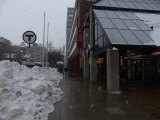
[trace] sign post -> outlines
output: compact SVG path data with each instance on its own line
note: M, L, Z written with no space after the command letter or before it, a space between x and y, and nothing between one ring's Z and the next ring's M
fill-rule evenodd
M37 37L36 34L32 31L26 31L23 35L22 37L24 41L28 44L29 44L29 48L30 48L30 44L32 44L36 41ZM29 50L28 52L27 63L30 64L30 61L31 57L30 59L31 55Z

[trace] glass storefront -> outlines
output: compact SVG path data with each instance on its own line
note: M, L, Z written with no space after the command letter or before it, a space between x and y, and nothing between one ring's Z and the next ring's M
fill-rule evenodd
M106 68L104 68L103 62L104 64L103 58L99 58L96 60L97 68L97 76L103 76L104 74L104 72Z
M102 31L100 26L99 25L99 24L96 20L95 18L94 34L94 42L95 40L94 45L95 51L98 51L104 48L105 48L106 44L105 46L106 43L106 39L105 41L104 35Z
M128 80L131 81L136 81L137 82L142 80L142 60L140 59L130 59L132 60L127 60L127 70Z
M156 82L160 82L160 59L157 57L151 55L151 53L152 49L148 49L148 47L146 50L138 47L136 51L134 47L132 51L132 48L128 46L126 47L130 50L126 50L122 45L118 45L121 46L118 48L120 53L119 58L119 72L120 78L122 82L128 81L129 82L139 82L143 83ZM104 22L102 19L104 18L98 18L98 21L96 17L95 16L94 27L94 56L97 57L98 55L97 62L97 75L100 76L107 76L106 54L107 49L112 48L108 42L107 40L111 37L109 37L110 34L113 38L115 34L118 35L119 31L117 34L115 29L108 29L110 28L104 30L99 22L99 21ZM124 37L125 35L128 40L131 40L130 36L126 36L129 34L124 33ZM116 41L117 45L119 40L120 41L121 37L117 37L114 39L118 41ZM129 55L126 60L125 58L124 60L124 55L125 53ZM107 35L106 37L105 33L109 33ZM123 31L121 31L121 34L123 34ZM116 23L118 22L112 21ZM147 55L147 57L144 56ZM102 26L105 27L107 26ZM134 57L137 56L139 57Z
M157 80L158 74L157 75L158 72L158 59L154 58L149 58L151 59L144 59L144 82L159 82L158 78Z
M123 64L122 66L121 62L121 58L120 61L120 78L122 82L132 82L149 83L156 83L160 82L160 60L159 58L151 57L150 55L150 58L132 59L124 59Z

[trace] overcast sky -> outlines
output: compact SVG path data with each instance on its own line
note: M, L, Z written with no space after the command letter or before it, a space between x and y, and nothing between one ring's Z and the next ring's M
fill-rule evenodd
M44 12L46 12L46 18L45 16L46 24L46 32L45 36L46 36L45 40L47 40L47 27L48 21L50 25L49 28L49 41L53 41L53 46L58 47L64 45L66 40L66 23L67 11L67 7L74 7L75 1L76 0L0 0L0 37L3 37L11 41L13 45L20 45L21 42L23 42L22 36L24 32L29 30L35 32L37 36L37 43L43 43L43 36L44 16Z

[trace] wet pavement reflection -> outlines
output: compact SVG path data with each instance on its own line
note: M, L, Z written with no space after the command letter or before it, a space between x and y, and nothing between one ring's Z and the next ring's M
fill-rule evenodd
M127 104L131 102L130 101L126 102L125 97L126 96L117 95L109 93L107 93L105 86L103 82L94 83L90 83L88 80L84 80L79 78L64 78L64 79L60 85L60 87L64 93L64 98L60 101L54 104L55 108L53 112L49 114L48 120L155 120L154 118L141 111L129 104Z

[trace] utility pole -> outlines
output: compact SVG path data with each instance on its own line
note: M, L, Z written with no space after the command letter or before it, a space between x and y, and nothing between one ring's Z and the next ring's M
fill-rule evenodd
M48 43L49 31L49 23L48 21L48 25L47 36L47 49L46 62L46 67L48 67Z
M43 51L42 55L43 53L42 60L42 67L44 67L44 49L45 37L45 11L44 13L44 23L43 36Z

